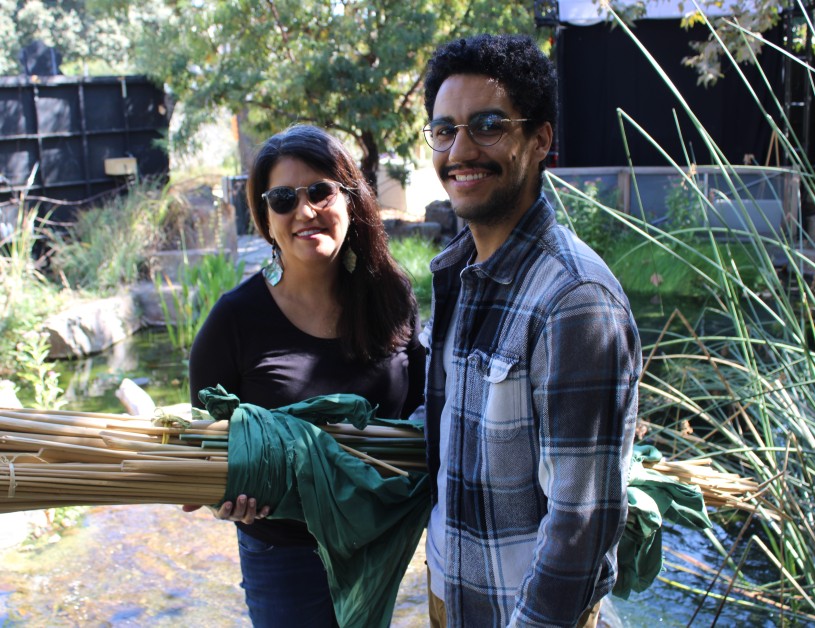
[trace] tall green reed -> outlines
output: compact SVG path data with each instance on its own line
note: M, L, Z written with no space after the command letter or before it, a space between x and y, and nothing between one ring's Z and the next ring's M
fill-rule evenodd
M814 246L797 217L770 233L760 232L750 215L762 211L744 183L740 168L731 164L661 67L623 21L614 16L615 24L627 34L676 96L679 106L704 144L724 192L708 195L692 159L686 155L684 163L676 162L625 110L618 113L624 142L632 132L640 135L659 151L686 191L688 215L696 218L679 226L649 224L633 164L630 160L636 210L627 215L600 202L547 172L557 202L568 205L555 190L562 189L602 208L625 231L626 249L640 251L641 272L650 277L657 260L667 261L693 281L697 295L704 299L700 310L669 312L661 327L644 331L657 339L644 346L645 365L640 384L640 419L649 439L671 458L708 461L717 469L755 478L762 488L752 497L754 513L748 518L730 513L718 513L722 523L736 535L729 547L709 532L710 543L720 551L722 572L714 570L711 583L725 588L719 603L734 599L767 605L786 618L815 615L815 411L815 327L813 320L815 266L804 248ZM772 111L763 110L793 171L801 177L801 192L815 201L813 166L806 157L778 98ZM727 226L716 199L728 198L740 216L740 226ZM746 97L762 103L724 45L723 52L745 83ZM767 566L763 574L745 568L746 563L757 559ZM657 297L666 295L665 286L655 280L651 289ZM740 29L742 38L754 36ZM683 135L677 116L677 134ZM617 251L618 261L626 256Z
M223 253L205 255L197 264L191 265L184 254L184 263L180 266L177 286L172 282L166 274L155 274L154 283L164 318L170 342L173 347L187 352L210 311L222 294L236 286L242 277L245 266L244 260L236 263Z

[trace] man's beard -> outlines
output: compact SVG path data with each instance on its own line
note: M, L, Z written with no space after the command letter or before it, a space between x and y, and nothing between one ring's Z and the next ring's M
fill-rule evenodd
M527 184L526 178L520 178L512 181L507 185L494 191L489 197L478 203L467 203L461 206L452 205L455 214L470 223L485 226L493 226L499 224L519 210L518 205Z

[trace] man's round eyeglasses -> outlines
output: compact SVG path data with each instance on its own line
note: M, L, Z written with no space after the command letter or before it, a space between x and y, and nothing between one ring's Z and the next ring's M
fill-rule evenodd
M427 143L434 151L445 152L452 147L459 129L466 128L468 134L473 142L481 146L491 146L497 144L503 136L509 124L529 121L531 119L515 119L503 118L497 114L479 114L470 119L469 123L456 125L444 120L433 120L422 129Z

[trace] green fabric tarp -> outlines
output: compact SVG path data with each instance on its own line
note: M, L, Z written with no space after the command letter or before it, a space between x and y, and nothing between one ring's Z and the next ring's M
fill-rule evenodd
M213 419L229 419L229 460L227 486L223 502L245 494L256 498L258 504L272 506L270 517L303 521L318 543L317 551L326 569L337 620L342 628L389 626L400 582L413 555L427 521L430 509L429 485L426 473L384 478L370 465L343 451L331 436L315 425L321 423L347 421L362 429L369 423L384 423L374 418L375 409L361 396L341 394L321 396L278 409L267 409L243 403L219 386L202 390L199 395Z
M643 461L658 462L663 457L655 447L647 445L635 445L629 476L627 493L629 510L625 529L618 550L619 575L612 594L627 600L631 591L641 592L649 587L662 569L662 522L666 520L696 530L701 530L713 526L707 514L703 496L699 487L682 483L644 466Z
M429 487L427 473L413 473L408 477L382 478L372 466L343 451L331 436L316 426L325 423L348 422L361 429L370 424L416 427L420 436L421 423L375 418L375 410L363 397L347 394L326 395L278 409L267 409L242 403L219 386L202 390L199 396L214 419L230 419L228 480L223 502L243 493L255 497L259 505L272 506L270 517L303 521L317 540L319 554L325 566L338 622L343 627L388 627L400 583L427 522L430 509ZM697 530L711 527L701 491L695 486L681 483L643 465L643 461L657 462L663 457L656 448L646 445L635 445L627 489L629 513L618 551L619 576L612 594L627 599L632 591L641 592L649 587L662 569L662 525L664 520Z

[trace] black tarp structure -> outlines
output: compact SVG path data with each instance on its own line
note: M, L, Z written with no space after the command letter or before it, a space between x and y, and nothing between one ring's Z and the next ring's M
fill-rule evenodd
M56 221L71 220L76 209L94 204L107 195L127 187L127 177L109 173L105 160L133 159L138 177L166 177L169 167L168 155L156 142L166 137L169 120L164 90L143 76L93 77L23 75L12 77L0 77L0 207L13 205L24 190L31 172L37 173L27 195L30 201L40 203L40 215L52 210L51 218Z
M617 109L622 109L641 126L678 163L687 165L686 150L694 163L712 163L710 154L679 102L639 48L621 28L613 28L607 21L586 25L560 24L556 43L556 56L560 82L560 117L557 133L557 165L563 167L623 166L628 164ZM699 84L697 71L683 64L682 59L693 54L688 42L706 39L708 30L700 26L685 31L677 19L638 19L633 32L672 80L731 164L755 163L764 164L771 143L771 130L742 80L726 59L723 63L724 77L709 88ZM741 68L766 109L777 113L772 94L783 102L783 60L780 54L766 47L759 60L770 82L768 89L755 67L745 65ZM666 166L666 160L641 134L629 125L625 131L634 166ZM781 27L765 34L766 39L780 43ZM679 130L674 117L675 110L679 123Z

